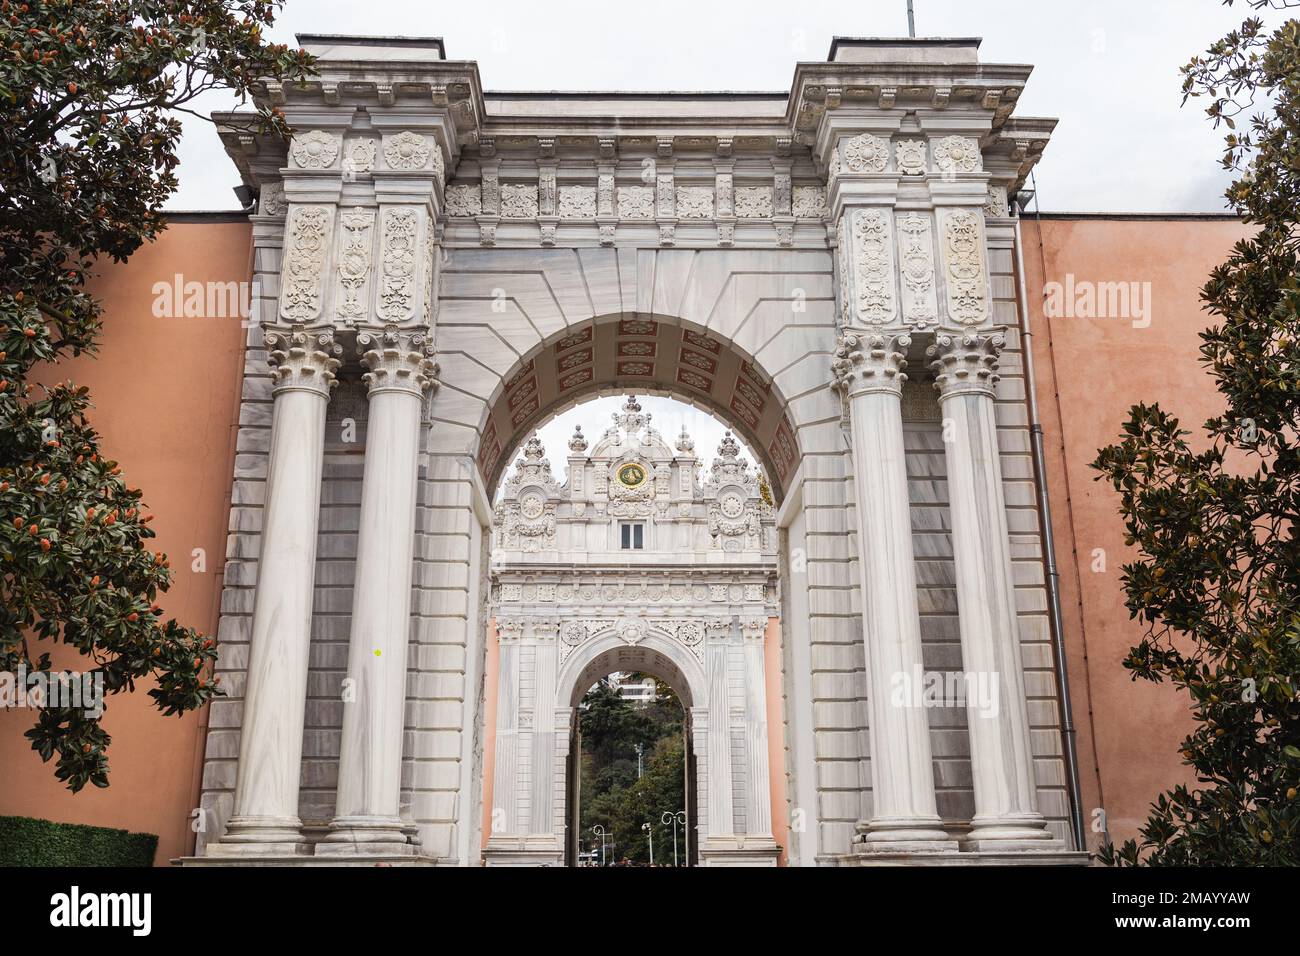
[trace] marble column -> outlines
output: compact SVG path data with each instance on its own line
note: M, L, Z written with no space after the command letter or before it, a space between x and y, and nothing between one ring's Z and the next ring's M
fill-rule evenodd
M297 327L267 330L264 339L274 378L269 459L233 815L220 842L209 845L207 855L279 855L305 852L298 807L326 409L341 351L330 330L310 331Z
M906 692L923 668L902 423L901 394L909 337L901 334L846 334L841 337L833 368L850 407L867 673L873 816L859 824L858 849L869 852L940 852L958 848L943 828L937 812L928 725L923 703Z
M939 335L928 351L939 392L946 437L945 444L963 667L988 694L969 694L967 707L976 814L962 848L972 850L1052 849L1054 839L1036 807L1034 774L1005 505L996 428L994 390L998 357L1004 343L1001 336L985 334Z
M336 810L327 838L317 847L317 853L414 853L403 830L399 807L418 472L420 422L424 392L432 385L435 368L425 333L389 327L381 332L363 332L358 335L369 406L347 676L352 694L345 698Z

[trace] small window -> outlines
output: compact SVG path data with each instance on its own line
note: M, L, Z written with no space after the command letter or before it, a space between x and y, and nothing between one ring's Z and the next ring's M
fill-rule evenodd
M626 522L621 524L621 549L626 550L642 550L644 546L644 524L640 523Z

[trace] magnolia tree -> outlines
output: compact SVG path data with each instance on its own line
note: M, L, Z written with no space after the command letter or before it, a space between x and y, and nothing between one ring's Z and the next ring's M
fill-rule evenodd
M1120 442L1102 450L1094 465L1118 492L1134 559L1122 568L1128 608L1147 633L1123 663L1137 679L1170 683L1188 696L1195 728L1182 743L1181 755L1197 782L1159 795L1139 840L1103 849L1103 860L1118 865L1300 865L1300 537L1300 360L1300 287L1297 283L1297 220L1300 210L1300 23L1293 19L1271 28L1254 16L1183 68L1185 98L1205 98L1215 126L1227 127L1224 167L1239 173L1226 198L1253 231L1211 275L1201 299L1218 323L1202 334L1201 360L1215 381L1225 407L1195 439L1158 405L1135 405ZM1275 0L1248 0L1252 8L1292 6Z
M35 724L26 734L44 761L57 757L56 776L72 790L108 784L108 735L101 725L102 709L59 693L48 648L62 643L84 654L82 672L101 682L105 695L134 690L137 680L152 678L154 703L165 716L194 710L218 692L211 674L215 642L164 616L156 601L171 583L168 557L150 546L150 514L90 425L88 390L69 382L48 386L33 382L58 377L48 366L95 349L102 315L86 283L99 263L124 260L164 228L161 206L174 191L181 112L197 115L195 99L219 89L243 98L257 79L299 80L312 70L308 55L262 38L281 3L252 0L85 0L0 2L0 316L0 671L9 672L11 690L34 707ZM267 132L287 134L283 115L261 110L254 125ZM44 693L27 697L28 687L44 687Z

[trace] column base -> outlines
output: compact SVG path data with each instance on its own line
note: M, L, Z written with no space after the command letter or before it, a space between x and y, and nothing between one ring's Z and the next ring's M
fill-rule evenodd
M247 816L232 818L227 824L224 834L218 840L208 844L204 851L204 856L238 858L245 857L292 856L311 855L311 846L302 833L301 821L296 817L280 817Z
M378 855L407 856L418 855L418 847L409 841L406 825L397 817L353 816L338 817L331 822L328 833L315 846L315 856L367 856Z
M960 840L962 851L977 852L1061 851L1066 848L1064 842L1047 829L1045 821L1039 814L1020 814L995 817L975 817L971 822L970 830Z
M758 836L708 839L698 848L698 864L702 867L778 867L781 849L771 838ZM671 861L671 847L667 856L659 855L660 862Z
M959 848L958 842L944 827L941 820L936 818L873 818L858 825L853 849L854 854L899 853L935 853L956 852Z
M483 865L487 867L563 867L565 863L565 852L552 836L493 836L482 852Z

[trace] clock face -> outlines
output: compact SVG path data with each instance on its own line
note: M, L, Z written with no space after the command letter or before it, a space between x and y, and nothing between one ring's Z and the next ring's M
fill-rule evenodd
M639 486L646 480L646 471L641 465L635 464L625 464L617 471L617 477L620 483L627 487L632 488Z

